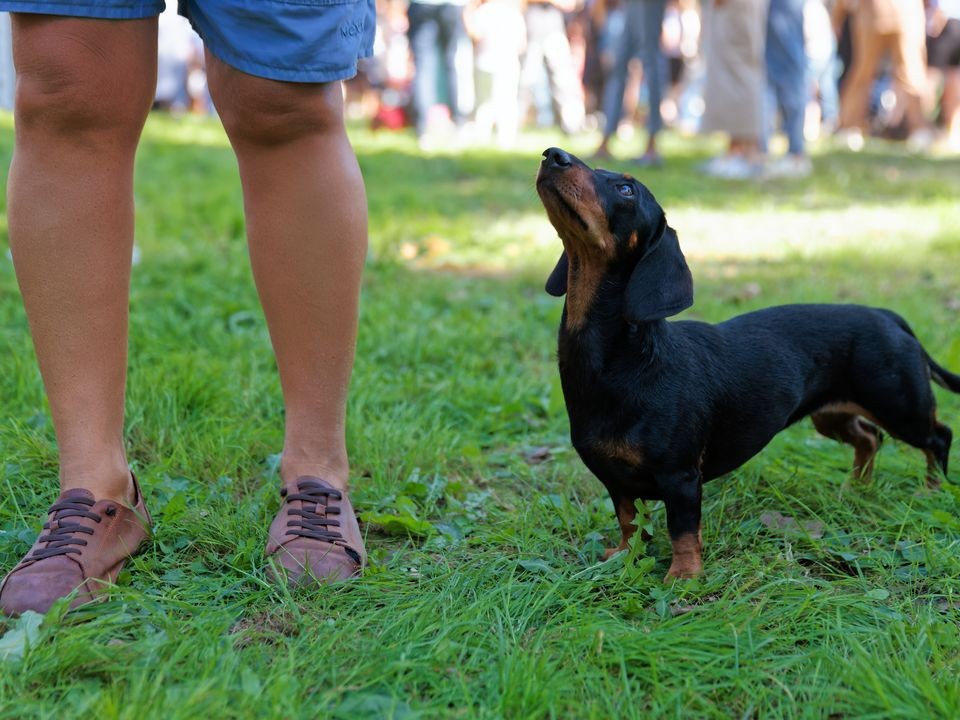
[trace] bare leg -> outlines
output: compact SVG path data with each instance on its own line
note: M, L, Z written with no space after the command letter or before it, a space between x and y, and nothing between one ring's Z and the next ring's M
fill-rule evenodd
M730 141L730 147L729 154L734 155L740 155L750 161L756 161L760 154L756 138L736 138L732 137Z
M944 121L947 134L948 145L955 150L960 151L960 68L949 68L944 75L944 88L941 101Z
M9 180L9 228L12 253L50 406L60 453L61 489L84 487L98 498L129 502L132 492L122 436L127 352L128 291L133 233L133 173L135 148L152 99L156 72L157 19L119 22L35 15L13 15L14 53L18 76L16 107L16 145Z
M871 480L875 457L881 441L881 435L877 428L856 415L849 413L827 411L813 414L811 419L818 432L831 439L851 445L855 450L853 473L854 478L867 482Z
M865 25L863 19L854 17L853 22L854 44L854 55L849 74L841 94L840 127L867 130L867 116L869 93L876 73L876 69L884 53L890 46L889 36L881 36Z
M242 182L251 262L278 362L286 412L286 425L281 472L283 483L304 475L320 476L340 489L347 487L348 465L344 434L346 397L354 356L360 283L367 242L367 210L363 180L343 125L341 84L293 84L257 78L231 68L207 52L210 89L238 159Z

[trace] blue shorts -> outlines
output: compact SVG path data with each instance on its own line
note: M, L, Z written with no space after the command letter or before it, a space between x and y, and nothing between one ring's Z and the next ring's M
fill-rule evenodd
M282 81L318 83L346 79L356 75L357 61L372 54L376 18L375 0L179 0L179 12L189 19L211 52L229 65L252 75ZM165 9L165 0L0 0L0 11L109 19L136 19L156 16Z

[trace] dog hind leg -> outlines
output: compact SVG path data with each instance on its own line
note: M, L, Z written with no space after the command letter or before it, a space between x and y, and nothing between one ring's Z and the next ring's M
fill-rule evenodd
M882 441L882 435L877 427L855 414L847 412L821 411L812 415L811 419L818 432L828 438L853 446L855 452L853 475L856 479L866 482L871 481L875 457Z
M875 370L882 365L877 358L866 356L854 365L861 367L854 389L854 399L864 410L863 414L893 437L923 452L928 460L927 485L932 488L939 487L941 472L946 475L947 459L952 437L951 429L936 420L936 401L930 385L931 373L926 353L914 339L910 338L912 347L908 346L891 348L901 355L900 366L881 373Z
M926 485L933 489L940 487L940 478L947 474L948 456L952 439L952 430L936 420L936 409L930 389L926 386L927 397L922 397L911 403L900 403L899 407L887 404L870 408L873 413L872 420L896 439L906 443L924 452L927 459Z
M952 432L950 428L942 423L936 422L933 433L929 440L929 445L925 451L928 460L927 479L927 486L934 489L940 487L940 477L947 477L949 453L952 441Z

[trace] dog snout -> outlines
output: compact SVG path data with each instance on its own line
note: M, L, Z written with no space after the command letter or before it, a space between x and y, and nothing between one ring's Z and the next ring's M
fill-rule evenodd
M560 148L552 147L544 151L542 165L547 168L556 169L564 169L573 165L573 160L571 155Z

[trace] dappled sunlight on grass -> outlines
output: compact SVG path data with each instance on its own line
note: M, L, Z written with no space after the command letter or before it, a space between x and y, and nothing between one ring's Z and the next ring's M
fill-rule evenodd
M951 237L945 229L960 223L960 209L942 204L932 205L921 212L904 212L902 207L863 203L835 209L778 209L768 205L753 211L731 213L716 209L683 208L668 214L670 222L678 231L683 249L692 259L752 258L775 259L793 258L797 259L842 254L848 256L860 254L866 259L884 258L909 265L922 264L932 247L945 240L957 240L956 236Z

